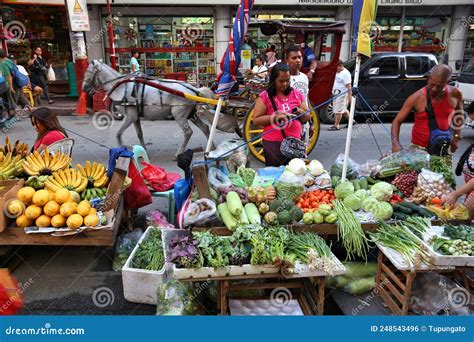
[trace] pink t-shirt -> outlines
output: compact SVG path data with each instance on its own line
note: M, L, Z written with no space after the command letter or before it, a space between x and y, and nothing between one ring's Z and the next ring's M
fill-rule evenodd
M60 140L65 139L65 137L63 133L59 131L55 130L47 132L40 140L38 140L34 145L34 149L37 150L41 145L45 145L48 146Z
M294 88L289 95L282 97L278 96L273 99L279 112L285 112L291 114L293 108L300 106L305 99L303 94ZM302 130L302 126L299 120L292 120L284 130L287 137L293 137L301 139ZM274 115L274 110L267 91L260 93L260 97L267 109L267 115ZM283 141L283 136L280 130L274 130L264 135L262 139L269 141ZM269 131L276 127L269 125L264 127L264 132Z

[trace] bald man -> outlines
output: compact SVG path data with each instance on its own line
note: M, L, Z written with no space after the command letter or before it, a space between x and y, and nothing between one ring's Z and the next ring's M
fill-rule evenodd
M428 93L430 94L432 106L438 129L445 131L451 130L452 134L451 147L451 152L455 152L459 145L461 124L459 124L463 119L463 101L461 92L456 88L448 85L452 72L450 66L441 64L432 68L428 77L427 86L420 89L408 97L401 109L393 121L391 129L392 139L392 152L397 152L401 149L399 140L400 128L402 123L406 121L413 110L415 119L412 131L412 147L428 149L430 142L431 133L429 123L427 109L427 99Z

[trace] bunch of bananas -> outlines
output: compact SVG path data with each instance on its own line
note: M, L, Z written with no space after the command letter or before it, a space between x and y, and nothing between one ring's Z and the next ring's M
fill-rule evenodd
M20 155L13 156L12 152L8 152L3 158L0 162L0 180L4 180L8 179L13 178L19 175L23 172L23 167L24 161Z
M36 151L32 153L27 156L23 165L25 172L31 176L50 175L59 170L63 170L67 168L71 162L71 158L67 155L56 152L53 157L47 148L42 156Z
M87 188L89 189L85 189L81 194L81 199L83 200L87 200L89 201L95 198L102 198L106 196L107 189L105 188Z
M95 162L91 163L90 161L86 161L85 167L79 164L76 165L77 170L78 169L82 176L88 178L88 188L100 188L106 185L108 181L108 178L106 174L106 170L103 164Z
M86 187L88 182L87 178L83 177L79 172L74 169L67 169L65 170L60 170L53 173L45 182L45 189L55 192L62 188L65 188L71 191L75 191L80 194Z
M49 176L47 175L44 175L40 176L30 176L25 183L25 186L29 186L34 188L36 190L44 189L45 185L45 182Z
M6 136L5 142L5 146L0 146L0 160L1 160L3 156L7 155L10 151L11 152L13 156L20 155L21 158L27 157L25 156L29 154L29 148L28 144L20 142L19 140L16 140L12 148L10 141L10 140L8 136Z

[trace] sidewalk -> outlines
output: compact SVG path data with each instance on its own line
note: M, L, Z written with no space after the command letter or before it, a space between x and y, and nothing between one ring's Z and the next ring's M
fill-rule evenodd
M52 99L56 102L50 105L49 105L46 100L42 99L41 103L41 107L48 107L59 116L71 115L75 112L78 102L78 98L74 97L69 97L65 95L59 94L52 94Z

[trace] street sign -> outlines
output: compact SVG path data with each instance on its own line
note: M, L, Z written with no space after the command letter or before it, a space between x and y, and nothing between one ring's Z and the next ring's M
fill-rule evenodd
M87 4L86 0L66 0L67 7L70 21L71 31L77 32L84 31L90 31L89 19L88 14Z

